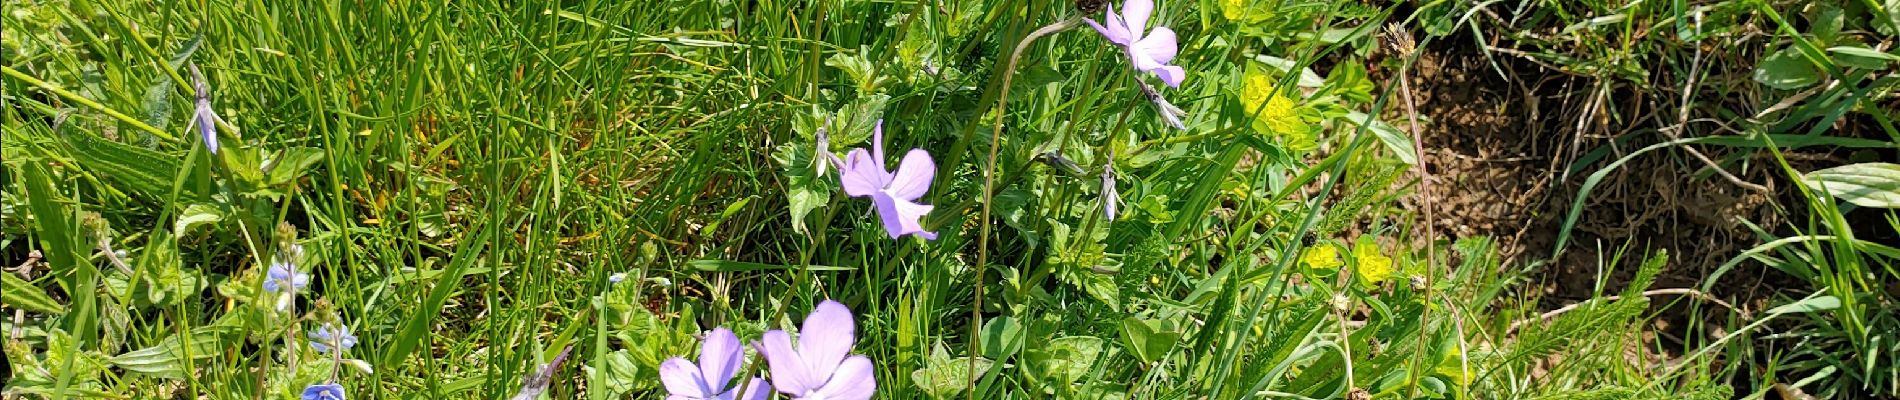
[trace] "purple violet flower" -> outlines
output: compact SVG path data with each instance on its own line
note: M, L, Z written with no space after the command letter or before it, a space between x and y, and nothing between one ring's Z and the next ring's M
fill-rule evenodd
M346 400L345 392L341 385L334 383L326 383L322 384L316 384L306 387L302 393L301 400Z
M668 400L693 400L708 399L731 400L762 400L769 398L772 387L762 379L753 376L745 386L745 394L728 386L733 377L741 368L744 358L743 346L733 332L720 326L710 332L703 343L697 367L683 357L672 357L661 364L659 373L664 385L670 393Z
M341 351L346 351L352 348L357 344L358 340L353 334L349 327L345 325L325 323L307 336L311 341L310 345L320 353L328 353L334 350Z
M1178 53L1177 37L1174 31L1164 26L1158 26L1152 31L1144 32L1154 8L1153 0L1126 0L1119 15L1111 8L1105 11L1107 24L1103 25L1091 19L1084 18L1085 22L1111 42L1122 48L1128 55L1134 67L1138 70L1155 74L1171 87L1178 87L1185 76L1185 71L1179 66L1167 65Z
M876 385L872 361L861 355L848 355L855 342L855 323L848 307L831 300L824 300L805 320L801 328L797 348L793 347L790 336L783 330L767 331L755 346L766 359L771 372L773 387L795 399L828 400L867 400L875 393Z
M219 146L216 128L216 123L223 122L222 118L216 114L211 104L209 88L197 66L193 63L188 66L193 78L193 87L196 93L195 106L192 118L192 123L200 132L207 150L214 155L218 154Z
M852 149L842 161L837 161L842 185L846 194L852 197L871 197L877 213L890 237L895 239L907 234L915 234L928 240L937 239L937 234L923 229L919 220L935 206L914 203L930 188L936 168L928 152L922 149L912 149L905 155L894 173L888 170L884 162L881 119L874 129L873 145L869 151L862 148Z

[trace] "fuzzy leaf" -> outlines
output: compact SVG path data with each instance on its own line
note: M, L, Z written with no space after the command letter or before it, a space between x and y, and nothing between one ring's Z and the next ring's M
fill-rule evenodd
M14 274L0 274L0 307L18 309L39 313L50 314L63 314L66 308L54 300L42 290Z
M1900 164L1882 163L1861 163L1841 166L1814 171L1805 175L1802 180L1813 190L1820 191L1862 207L1883 208L1900 208Z

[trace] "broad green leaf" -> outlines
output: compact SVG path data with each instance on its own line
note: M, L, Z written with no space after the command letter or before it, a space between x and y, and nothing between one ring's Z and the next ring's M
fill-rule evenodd
M65 307L54 300L42 290L14 274L6 273L0 275L0 307L25 310L38 313L51 314L61 314L65 312Z
M221 222L224 216L222 212L214 206L203 204L191 204L182 212L174 224L173 235L180 237L186 236L194 227Z
M1862 163L1841 166L1814 171L1807 174L1801 180L1813 190L1824 191L1833 196L1862 207L1883 208L1900 208L1900 164L1882 163Z
M1154 363L1166 356L1180 338L1180 333L1166 327L1159 321L1140 319L1132 316L1123 320L1121 326L1123 346L1144 363Z
M128 371L153 375L170 379L182 379L189 373L193 372L183 360L196 360L208 358L218 355L221 350L240 343L227 343L228 327L215 327L194 328L188 346L176 334L168 337L156 345L111 357L109 362Z
M911 371L912 382L932 398L941 399L949 398L963 391L973 377L978 377L985 373L994 363L990 360L979 357L975 359L975 369L971 369L971 359L967 357L950 358L941 341L934 348L924 367Z
M1841 303L1837 297L1830 295L1810 298L1773 308L1767 311L1768 314L1809 313L1811 312L1832 310L1840 307Z
M1356 125L1369 123L1369 130L1401 161L1409 165L1417 164L1418 157L1410 136L1394 127L1367 114L1353 110L1347 114L1345 118L1346 122Z
M1804 88L1819 82L1821 78L1821 74L1814 64L1805 58L1796 47L1791 46L1777 51L1762 59L1753 73L1753 80L1776 89L1789 90Z
M982 333L980 337L983 343L982 347L986 356L996 359L1005 359L1021 350L1025 343L1025 331L1021 323L1014 318L1005 316L991 319L985 323Z
M180 167L179 158L153 150L102 139L83 132L75 132L63 135L81 167L104 175L109 178L123 183L126 187L151 199L163 200L169 197ZM180 200L202 200L197 193L190 190L184 190L180 192Z
M1059 338L1049 341L1044 348L1028 351L1027 361L1036 367L1043 376L1055 384L1064 385L1075 382L1086 375L1102 351L1103 342L1100 338L1089 336L1072 336Z
M279 185L291 182L304 175L307 170L322 160L325 154L322 149L307 147L293 147L277 152L275 157L267 161L263 168L266 172L268 181L271 185Z

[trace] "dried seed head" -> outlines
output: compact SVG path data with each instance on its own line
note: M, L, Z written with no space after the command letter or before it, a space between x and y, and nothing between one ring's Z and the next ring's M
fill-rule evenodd
M1347 295L1343 293L1337 293L1332 298L1330 304L1334 311L1341 313L1344 313L1350 311L1351 301Z
M1409 32L1400 24L1395 23L1387 25L1384 34L1386 43L1396 55L1401 58L1408 58L1416 49L1416 44Z

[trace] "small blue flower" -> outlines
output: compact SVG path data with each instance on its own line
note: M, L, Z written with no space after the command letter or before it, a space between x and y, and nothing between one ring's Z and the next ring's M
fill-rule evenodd
M341 385L334 383L329 383L325 384L317 384L309 386L304 390L301 396L301 400L346 400L345 392Z
M608 278L608 282L615 284L622 282L627 278L627 274L623 272L611 274Z
M358 341L348 326L325 323L307 336L311 339L311 346L321 353L328 353L335 349L342 351L347 351L355 346Z
M308 286L310 279L309 274L297 271L294 265L286 261L278 260L273 262L267 272L267 277L262 287L267 291L274 293L282 291L288 286L290 290L301 290Z

